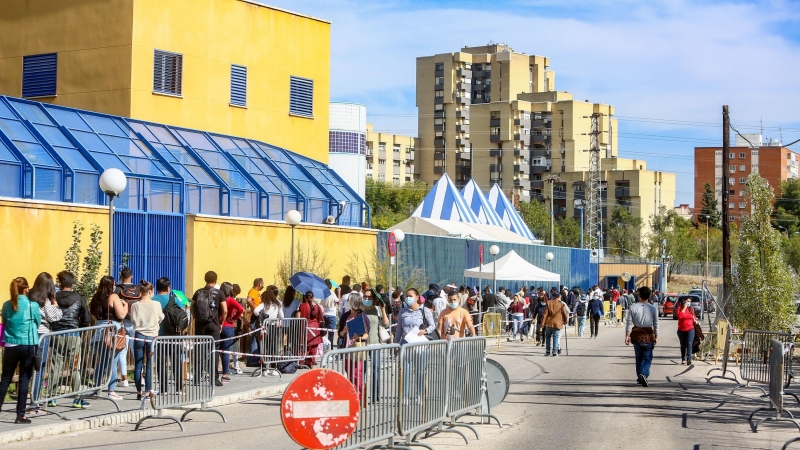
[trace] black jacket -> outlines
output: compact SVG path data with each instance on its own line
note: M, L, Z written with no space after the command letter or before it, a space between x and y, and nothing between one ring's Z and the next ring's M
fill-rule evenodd
M50 324L52 331L57 331L87 327L91 325L91 317L86 303L82 296L76 292L72 291L58 291L56 295L57 304L62 311L62 319L56 322Z
M546 308L546 301L544 306L538 300L529 304L529 309L530 317L533 321L537 322L541 322L543 315L544 311Z
M482 299L482 310L487 312L488 308L495 307L497 306L497 298L495 294L488 293L484 293Z

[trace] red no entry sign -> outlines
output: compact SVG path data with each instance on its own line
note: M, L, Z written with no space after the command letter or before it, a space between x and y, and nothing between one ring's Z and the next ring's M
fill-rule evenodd
M308 449L326 449L334 447L348 439L353 432L359 419L360 409L357 392L351 382L341 374L327 369L313 369L299 376L289 384L283 396L281 406L281 417L285 430L296 443Z
M396 237L393 231L389 235L387 242L388 251L390 256L396 256L396 244L397 246Z

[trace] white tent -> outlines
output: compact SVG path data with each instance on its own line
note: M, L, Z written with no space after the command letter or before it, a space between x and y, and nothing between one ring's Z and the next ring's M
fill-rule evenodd
M519 243L530 244L534 242L500 226L474 223L468 223L456 221L437 219L418 217L412 216L390 228L393 229L400 229L407 233L413 233L427 235L449 236L454 237L488 241L497 241L509 243Z
M507 254L496 260L496 265L497 269L496 280L539 281L548 282L560 282L560 275L540 268L528 262L512 250ZM480 267L464 270L464 277L478 278L482 276L484 279L492 277L494 267L494 263L490 262Z

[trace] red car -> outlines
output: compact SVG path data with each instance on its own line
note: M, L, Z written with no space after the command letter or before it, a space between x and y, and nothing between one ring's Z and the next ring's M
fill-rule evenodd
M674 311L675 303L677 299L678 295L677 293L667 293L663 295L665 300L661 302L659 306L659 310L660 316L665 317L673 315Z

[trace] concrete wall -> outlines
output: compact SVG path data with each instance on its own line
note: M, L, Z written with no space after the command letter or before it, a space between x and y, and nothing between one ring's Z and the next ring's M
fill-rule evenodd
M81 245L84 256L90 243L89 237L91 224L96 223L103 232L102 249L104 253L101 268L101 275L107 271L108 261L108 207L42 202L1 198L0 203L0 238L6 245L5 257L0 259L0 281L4 287L0 299L7 299L7 286L14 277L23 276L32 284L36 276L45 270L55 277L57 272L65 269L64 256L72 241L73 221L80 219L85 228Z
M278 264L291 249L291 227L282 222L187 215L187 291L191 292L203 286L203 278L206 271L213 270L218 274L220 280L240 284L241 288L249 287L254 278L262 277L267 284L276 283ZM339 281L346 271L351 255L356 254L364 258L375 252L377 230L310 225L298 225L295 230L295 239L298 245L319 249L332 265L329 277Z

